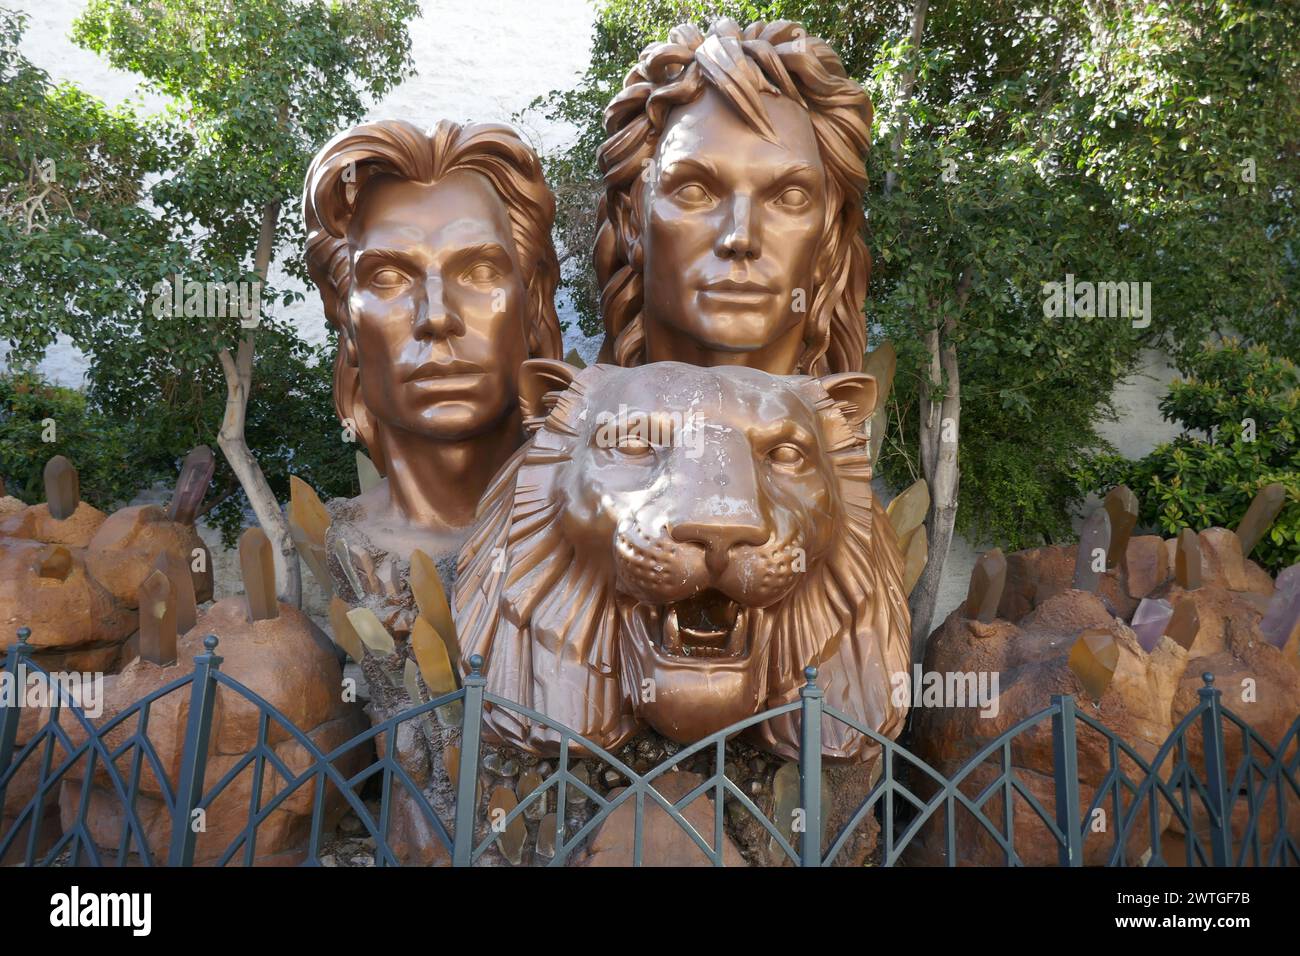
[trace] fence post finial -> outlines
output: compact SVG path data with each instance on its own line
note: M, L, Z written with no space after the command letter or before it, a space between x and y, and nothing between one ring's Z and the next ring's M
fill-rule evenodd
M1212 863L1216 867L1230 866L1232 834L1230 821L1231 803L1229 795L1222 718L1221 691L1214 687L1214 674L1205 671L1201 676L1205 686L1198 690L1202 709L1201 715L1206 791Z
M801 737L799 761L802 808L804 812L804 830L802 834L800 866L821 867L822 814L821 799L821 769L823 692L816 684L817 668L810 665L805 668L804 673L807 682L800 691L802 701L801 722Z
M215 654L218 638L210 633L203 640L204 653L195 656L193 677L190 687L189 713L182 751L182 764L177 786L168 859L168 866L192 866L198 832L194 825L193 814L201 802L217 688L216 673L223 659Z
M487 680L481 674L483 658L475 653L469 659L470 673L463 682L464 699L459 772L455 813L455 829L453 837L453 867L465 867L472 865L477 795L484 688Z
M1052 731L1056 814L1057 826L1064 840L1058 846L1058 864L1064 867L1081 867L1083 863L1082 828L1079 783L1075 708L1076 702L1073 695L1053 695Z

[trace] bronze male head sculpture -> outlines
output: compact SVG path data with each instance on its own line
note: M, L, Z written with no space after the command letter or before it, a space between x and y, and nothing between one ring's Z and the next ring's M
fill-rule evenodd
M870 375L776 376L748 367L703 367L667 362L628 368L597 364L579 372L559 362L536 360L525 365L521 403L533 437L485 492L478 522L461 553L453 605L463 660L482 655L488 690L559 721L609 751L646 726L680 742L692 742L747 717L798 698L806 665L816 665L828 705L884 735L897 734L906 712L892 701L890 675L907 668L909 621L897 541L870 488L871 471L861 425L875 403L875 381ZM490 738L539 753L555 752L560 737L552 728L495 706L484 715ZM753 743L792 760L799 751L799 720L796 713L764 721L750 731ZM866 760L879 750L864 734L829 719L823 725L823 752L832 759Z
M826 43L790 21L756 22L742 30L733 20L720 19L705 34L690 23L673 28L666 42L647 46L604 115L607 138L597 153L606 191L600 203L595 259L606 336L601 359L626 366L669 359L703 365L747 365L778 374L860 371L866 340L863 311L871 262L863 236L862 198L867 184L865 164L872 114L870 100Z
M320 289L327 316L340 335L334 385L336 412L364 444L385 480L362 497L367 523L384 540L405 526L424 534L418 545L432 551L454 546L470 523L482 488L524 439L517 403L519 366L530 357L558 357L562 339L552 299L559 271L550 236L555 206L534 151L509 127L495 124L465 125L444 121L428 131L398 120L365 124L338 135L319 152L308 171L304 198L309 272Z

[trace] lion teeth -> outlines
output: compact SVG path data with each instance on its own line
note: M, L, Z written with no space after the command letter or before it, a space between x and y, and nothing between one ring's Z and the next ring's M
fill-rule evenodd
M666 652L676 655L684 654L684 650L681 640L676 608L670 608L665 615L661 631L662 637L662 647Z
M739 608L735 616L726 650L728 656L739 657L745 653L748 631L748 608Z

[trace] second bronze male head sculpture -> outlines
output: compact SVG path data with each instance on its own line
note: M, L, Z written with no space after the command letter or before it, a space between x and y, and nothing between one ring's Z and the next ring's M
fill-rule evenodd
M478 497L492 475L523 439L517 404L519 366L530 357L555 358L561 353L561 333L552 301L559 271L550 235L555 205L534 152L511 128L496 124L462 125L446 121L427 131L400 120L364 124L337 136L315 157L307 177L304 200L308 268L320 290L328 318L340 335L334 389L339 419L352 426L386 480L368 505L379 525L408 525L434 535L452 539L471 522Z
M671 30L667 42L648 45L604 114L607 138L597 154L606 189L600 208L595 258L606 336L601 359L626 366L668 359L703 365L747 365L778 374L819 374L860 370L866 339L862 312L871 263L863 236L862 198L867 182L864 162L872 117L870 101L828 45L791 21L757 22L745 28L722 18L705 33L688 23Z

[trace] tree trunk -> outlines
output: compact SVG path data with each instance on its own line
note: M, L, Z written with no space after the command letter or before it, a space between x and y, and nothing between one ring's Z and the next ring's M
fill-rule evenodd
M909 66L904 72L900 80L898 125L891 143L892 164L885 177L884 192L886 196L891 194L896 184L908 122L907 110L913 93L917 75L916 66ZM919 48L928 10L928 0L915 0L912 12L910 38L912 55Z
M252 327L247 329L238 347L237 355L233 360L228 349L221 350L219 356L227 382L228 393L226 409L218 439L218 443L247 496L262 528L274 547L280 601L295 607L301 607L301 575L299 562L286 518L255 458L248 447L245 435L246 410L250 395L256 321ZM254 272L265 283L274 246L275 233L281 206L278 200L264 206L260 233L254 261ZM255 318L260 319L260 296L255 301Z
M926 344L929 360L928 373L921 385L919 435L922 470L930 490L931 504L926 523L928 552L927 564L911 596L912 632L912 657L914 664L922 661L937 601L940 582L953 535L958 504L959 477L958 448L960 420L960 375L956 352L955 333L958 319L968 297L974 273L967 267L958 281L955 311L927 333Z

